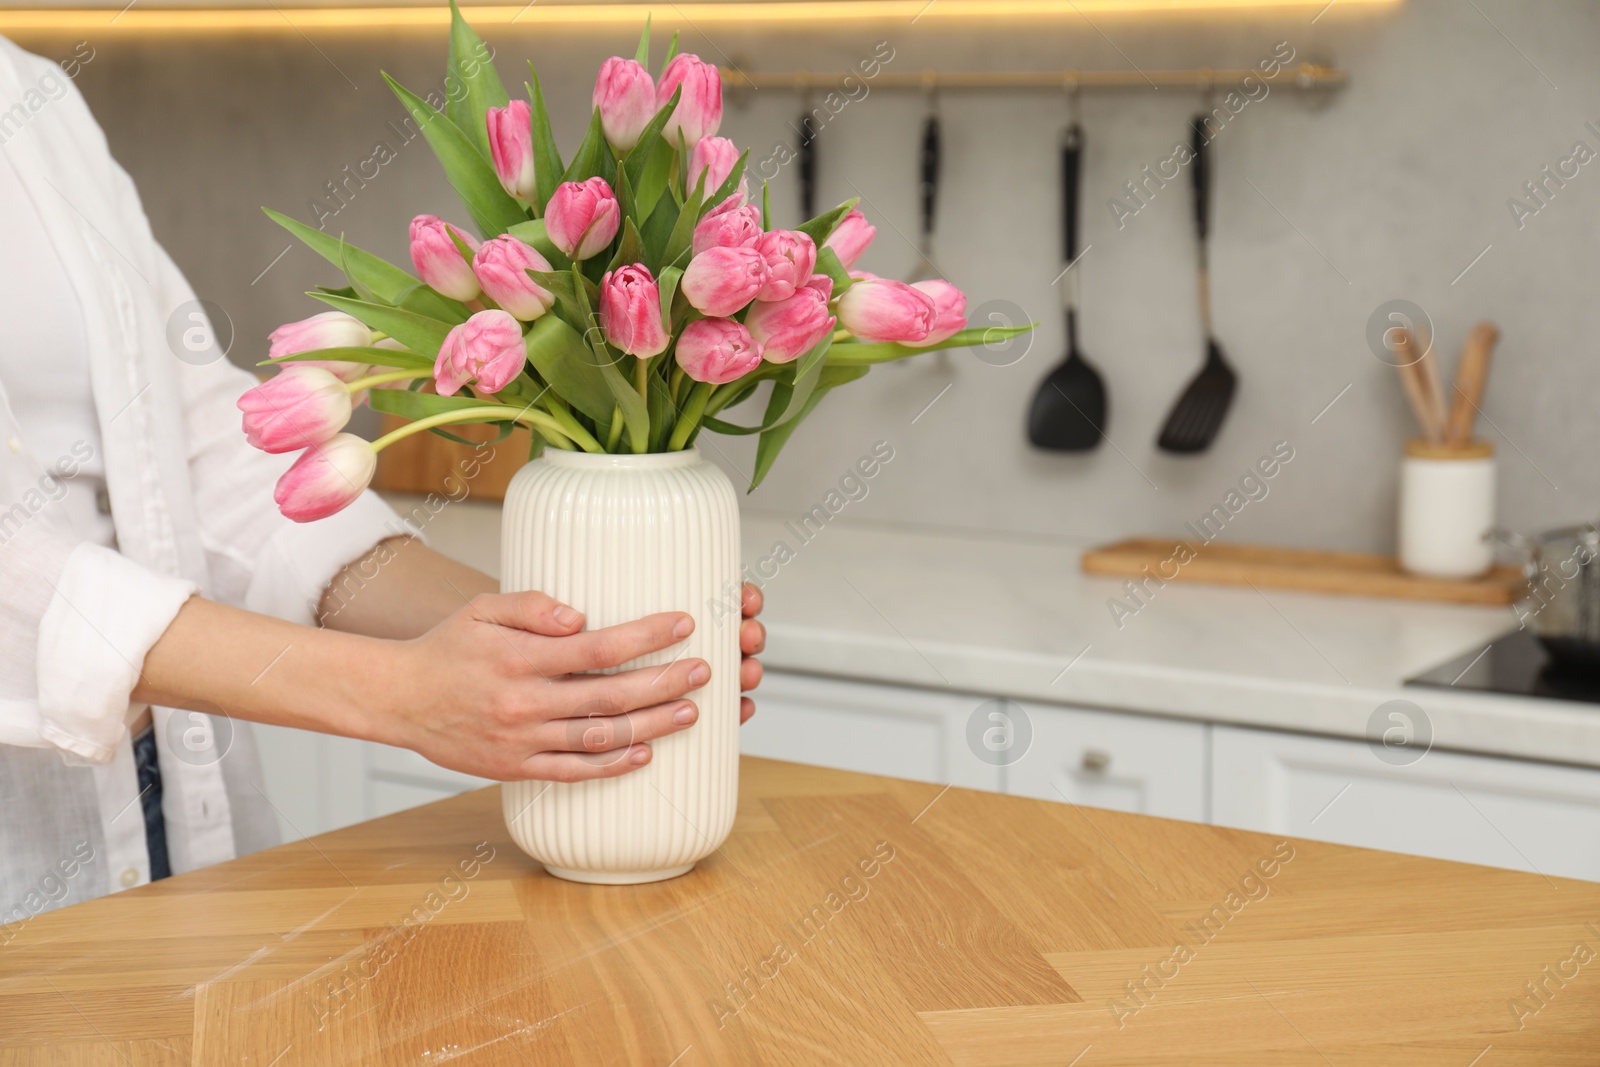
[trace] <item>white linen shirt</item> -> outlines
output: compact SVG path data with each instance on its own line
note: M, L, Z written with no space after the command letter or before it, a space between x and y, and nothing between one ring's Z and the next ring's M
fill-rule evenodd
M0 924L24 920L43 910L149 881L149 865L128 727L144 708L129 701L144 657L187 598L195 593L294 621L314 622L314 606L336 573L385 537L415 533L371 492L331 519L300 526L280 516L272 500L273 484L294 457L266 455L246 445L235 400L256 379L222 359L200 365L178 358L168 321L188 326L195 294L152 235L132 182L110 156L103 134L62 70L0 38L0 116L22 103L29 117L0 125L0 147L21 180L26 202L0 203L0 257L11 254L4 221L31 211L50 239L81 308L92 405L116 536L115 549L83 538L51 499L53 456L31 451L0 378ZM275 843L278 833L246 722L216 726L217 737L232 736L225 755L207 759L178 749L195 713L154 707L171 867L176 874ZM50 351L30 352L39 374L50 374ZM268 664L239 664L252 674Z

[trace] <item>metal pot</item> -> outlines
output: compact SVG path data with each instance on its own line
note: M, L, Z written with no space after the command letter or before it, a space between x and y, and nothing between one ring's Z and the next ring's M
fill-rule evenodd
M1521 557L1528 584L1528 597L1513 607L1521 623L1535 635L1558 666L1600 672L1600 525L1586 523L1547 531L1531 537L1496 529L1487 536L1515 550Z

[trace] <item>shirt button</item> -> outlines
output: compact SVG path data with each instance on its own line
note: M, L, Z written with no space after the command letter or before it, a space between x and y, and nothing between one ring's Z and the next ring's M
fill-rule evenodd
M22 449L22 441L15 435L8 435L5 440L8 449L13 453L20 453Z
M96 507L99 514L108 516L112 514L112 505L109 490L103 487L96 489Z
M139 871L135 868L130 867L123 870L120 876L120 880L123 887L132 887L139 881L140 875Z

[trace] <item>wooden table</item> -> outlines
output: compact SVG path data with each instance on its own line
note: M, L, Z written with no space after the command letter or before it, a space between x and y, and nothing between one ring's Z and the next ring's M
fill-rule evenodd
M1600 1064L1600 886L963 790L746 758L739 819L728 843L690 875L654 886L594 887L555 881L513 846L502 827L497 789L484 790L35 918L0 932L0 1065L293 1064L936 1064L1429 1065Z

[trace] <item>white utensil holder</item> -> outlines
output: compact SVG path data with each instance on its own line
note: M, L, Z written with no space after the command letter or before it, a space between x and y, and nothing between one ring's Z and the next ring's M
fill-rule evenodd
M1401 465L1399 512L1399 559L1402 569L1415 574L1445 578L1474 578L1487 573L1493 563L1492 550L1486 536L1494 523L1496 468L1492 442L1474 441L1464 445L1445 445L1414 439L1407 442Z

